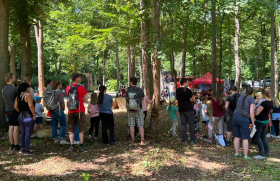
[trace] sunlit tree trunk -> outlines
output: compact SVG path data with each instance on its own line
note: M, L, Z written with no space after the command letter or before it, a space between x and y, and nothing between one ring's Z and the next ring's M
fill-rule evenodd
M274 11L271 15L271 97L274 98L276 97L276 87L278 87L279 82L275 82L275 22Z
M135 72L136 66L135 68L136 60L136 45L134 45L133 48L132 57L133 55L131 65L131 77L135 77Z
M231 45L231 40L230 29L228 33L229 35L229 85L231 85L232 73L232 57L231 54L232 56Z
M131 52L130 45L128 45L127 54L128 52L128 86L129 84L132 73L131 75Z
M119 62L119 58L118 51L119 53L118 46L118 39L116 39L116 57L117 71L117 90L119 94L120 90L120 75Z
M239 37L240 29L240 25L238 17L239 6L238 4L237 9L235 12L235 28L236 26L234 41L235 43L234 48L235 58L236 74L235 81L235 85L237 88L239 93L241 78L241 69L239 55Z
M105 85L106 79L105 81L106 69L106 64L107 52L108 54L107 50L104 50L103 53L103 85Z
M142 53L140 53L140 64L139 62L140 70L140 88L143 89L143 64Z
M0 0L0 90L2 90L5 86L6 84L5 79L5 75L8 71L9 73L9 54L8 49L9 41L8 43L9 29L9 0ZM0 96L0 118L1 120L5 120L5 105L4 100L2 96ZM1 124L3 123L2 121Z
M213 96L217 95L216 94L217 86L216 78L217 76L216 69L217 64L216 61L216 0L212 0L212 9L211 13L212 21L212 84Z
M10 57L10 72L14 74L16 78L16 56L18 44L18 40L15 38L12 45L10 47L9 45Z
M41 20L38 20L34 19L34 22L38 23L34 25L35 36L37 45L37 49L38 65L38 78L39 90L40 96L42 96L44 91L44 63L43 46L43 24Z

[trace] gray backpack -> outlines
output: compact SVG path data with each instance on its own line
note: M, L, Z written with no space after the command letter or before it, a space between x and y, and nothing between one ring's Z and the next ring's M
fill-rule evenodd
M48 111L52 111L52 110L56 109L59 103L56 104L55 102L55 98L54 97L55 91L51 90L45 90L47 91L43 93L44 100L46 108Z
M139 102L138 93L138 87L137 89L132 91L130 90L128 90L127 97L127 110L132 111L136 111L141 109Z

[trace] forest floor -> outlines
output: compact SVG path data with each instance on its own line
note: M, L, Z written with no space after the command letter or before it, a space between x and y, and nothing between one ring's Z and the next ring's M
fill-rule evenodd
M145 137L149 140L149 144L141 147L139 137L135 145L130 145L130 140L127 133L127 125L126 112L123 110L114 110L115 126L115 132L117 145L104 145L101 140L101 134L99 135L98 140L92 143L85 143L89 150L83 153L68 151L69 145L64 145L54 144L51 139L43 139L35 138L31 140L31 148L37 152L32 156L23 156L16 152L8 152L9 143L6 135L0 142L0 180L38 180L42 181L47 180L114 180L280 180L280 140L272 138L268 139L271 152L271 156L263 160L246 160L234 157L234 149L232 144L227 147L222 147L215 144L204 143L201 139L197 139L195 144L183 144L180 138L174 138L168 135L168 131L171 126L168 120L168 114L163 106L160 111L160 117L157 132L151 132L148 128L150 120L150 114L148 114L145 125ZM258 154L258 150L257 146L251 144L249 150L249 156L254 156Z

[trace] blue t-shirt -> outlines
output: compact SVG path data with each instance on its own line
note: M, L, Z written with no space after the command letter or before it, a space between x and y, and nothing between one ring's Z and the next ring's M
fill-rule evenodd
M102 113L113 114L112 110L112 106L111 104L113 101L112 96L108 95L109 94L104 94L103 101L103 103L101 104L98 103L99 107L99 113Z
M44 108L41 104L37 103L36 102L35 109L36 117L43 117L42 109L43 111L44 109Z
M255 101L252 97L248 96L247 96L245 100L243 114L244 112L244 117L249 117L250 111L250 107L252 104L255 105ZM234 115L242 115L242 108L244 95L241 95L238 100L235 111L234 110Z

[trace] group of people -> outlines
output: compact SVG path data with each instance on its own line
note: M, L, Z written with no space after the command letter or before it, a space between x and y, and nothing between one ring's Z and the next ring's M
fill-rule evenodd
M247 87L245 95L237 93L237 87L231 86L228 91L228 97L224 101L224 94L223 90L218 90L216 96L212 98L209 104L207 104L207 96L201 96L199 100L196 92L192 92L188 87L189 81L183 77L180 82L181 87L177 89L176 95L178 103L178 109L175 105L175 101L170 99L167 109L169 115L169 119L173 122L170 132L173 136L178 136L178 119L176 112L178 111L180 115L182 131L182 141L185 143L195 143L196 138L200 138L209 143L212 143L213 132L213 128L216 123L218 123L218 135L224 135L228 146L232 140L232 136L234 136L233 144L235 149L235 156L238 157L244 156L244 159L251 159L248 155L250 128L255 127L257 130L253 138L257 143L259 150L259 154L253 158L258 159L263 159L269 155L269 148L266 136L269 127L268 123L273 121L276 135L275 137L279 138L279 129L280 111L278 99L271 100L271 94L268 88L262 90L262 92L256 94L256 99L252 98L254 92L252 87ZM200 135L199 126L200 116L202 121L202 136ZM242 140L243 150L243 154L239 153L239 148L241 139ZM190 139L187 136L187 124L189 125ZM208 109L210 106L214 112L210 116ZM206 129L208 129L208 134L206 134Z

